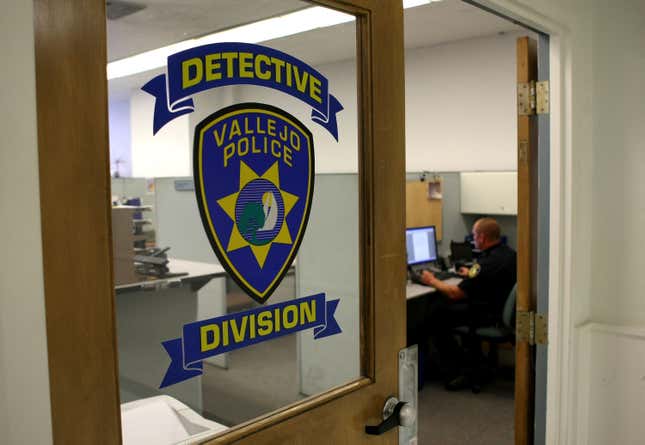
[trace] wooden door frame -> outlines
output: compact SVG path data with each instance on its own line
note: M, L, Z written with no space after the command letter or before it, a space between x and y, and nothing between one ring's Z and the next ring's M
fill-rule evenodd
M549 8L538 8L512 0L462 0L510 19L521 25L543 33L549 36L550 127L549 132L550 143L549 194L550 207L549 224L549 264L548 353L545 444L571 443L576 436L575 422L577 417L575 387L577 359L575 353L576 337L574 333L575 320L572 305L572 274L573 260L572 256L574 227L570 208L574 198L572 150L572 63L571 50L574 38L569 25L556 16L542 11Z
M108 147L105 16L105 3L99 0L85 2L81 8L78 3L59 0L34 0L34 19L39 170L45 303L53 443L119 443L121 439L111 249L109 158Z
M37 109L44 279L53 436L55 443L120 443L121 437L111 242L109 152L108 148L105 1L95 0L79 4L63 0L34 0ZM326 421L313 422L311 412L337 420L342 416L378 423L385 398L398 391L397 351L405 346L404 188L405 180L403 38L402 4L372 0L317 0L321 4L356 15L359 70L359 154L360 189L361 297L361 344L361 378L345 386L295 404L235 428L212 443L246 442L251 443L275 442L276 438L318 432L322 440L330 440ZM342 438L354 442L365 437L362 429L343 432ZM380 443L396 443L394 431L382 436ZM388 335L379 334L377 347L376 325Z
M537 162L537 117L533 115L517 115L518 127L517 134L518 140L517 163L518 185L518 214L517 218L518 232L517 259L517 313L535 311L537 296L537 196L538 191ZM515 445L533 444L534 394L534 372L531 368L533 349L529 341L516 340L515 389ZM537 81L537 42L529 37L519 37L516 44L517 84Z

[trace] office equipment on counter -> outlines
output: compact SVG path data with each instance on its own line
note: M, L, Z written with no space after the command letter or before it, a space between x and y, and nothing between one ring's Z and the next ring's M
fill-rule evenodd
M466 241L464 242L459 242L451 241L450 246L451 254L451 258L453 262L458 261L472 261L473 257L473 249L471 243Z
M119 285L134 282L138 280L134 260L135 250L142 241L145 243L146 235L141 233L138 227L147 220L138 220L134 218L135 214L152 209L148 206L114 206L112 209L112 235L114 276L115 284Z
M457 270L461 267L471 267L474 263L474 254L471 242L466 241L462 243L460 242L451 241L450 246L451 253L450 256L451 261L454 266L455 270Z
M164 248L152 248L146 249L133 257L137 273L141 275L162 278L167 278L187 275L187 272L175 272L171 273L168 266L169 261L166 253L171 247Z
M441 265L443 265L443 260L438 256L435 232L435 226L406 228L406 240L407 262L410 279L415 284L426 285L421 280L421 275L424 270L429 270L440 280L459 277L455 272L441 270ZM439 260L442 263L438 264Z

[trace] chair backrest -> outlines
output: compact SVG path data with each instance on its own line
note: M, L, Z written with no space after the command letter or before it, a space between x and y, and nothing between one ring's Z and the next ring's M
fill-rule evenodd
M513 318L515 314L516 300L516 292L517 284L515 284L509 294L504 305L502 316L502 321L505 326L511 329L514 329L514 322Z

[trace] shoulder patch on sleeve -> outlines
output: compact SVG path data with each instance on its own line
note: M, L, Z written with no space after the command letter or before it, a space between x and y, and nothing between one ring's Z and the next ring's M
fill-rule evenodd
M481 270L481 266L477 263L476 263L469 269L468 273L468 277L470 278L474 278L479 274Z

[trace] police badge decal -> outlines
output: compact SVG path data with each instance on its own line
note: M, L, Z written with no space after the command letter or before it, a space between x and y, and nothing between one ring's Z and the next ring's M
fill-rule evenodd
M209 116L196 126L194 141L194 168L195 191L203 225L211 245L222 265L246 293L259 303L265 303L291 266L303 237L311 207L314 185L314 151L312 134L300 121L285 111L265 104L243 103L224 108Z

